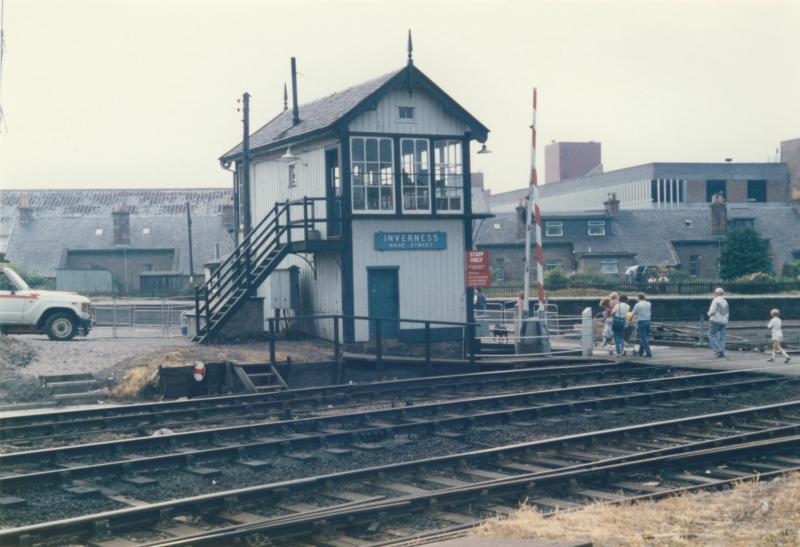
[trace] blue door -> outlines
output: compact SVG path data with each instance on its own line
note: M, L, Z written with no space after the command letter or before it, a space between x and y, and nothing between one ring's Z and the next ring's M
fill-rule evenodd
M398 268L368 268L368 316L379 318L399 318L399 291ZM381 328L382 338L396 338L399 330L399 324L395 321L382 321ZM371 340L375 337L375 321L370 321L369 330Z

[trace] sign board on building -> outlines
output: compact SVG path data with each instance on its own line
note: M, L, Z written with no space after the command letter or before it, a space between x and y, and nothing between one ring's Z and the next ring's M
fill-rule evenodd
M483 250L481 251L465 251L465 258L466 286L470 288L487 287L491 287L491 275L489 267L489 258L488 251Z
M446 232L375 232L375 249L379 251L396 250L443 250L447 248L447 236Z

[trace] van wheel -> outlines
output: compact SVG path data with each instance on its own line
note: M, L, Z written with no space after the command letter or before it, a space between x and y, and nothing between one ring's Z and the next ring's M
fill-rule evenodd
M58 312L50 316L46 323L46 332L50 340L61 341L69 341L77 334L78 328L78 324L72 316L63 312Z

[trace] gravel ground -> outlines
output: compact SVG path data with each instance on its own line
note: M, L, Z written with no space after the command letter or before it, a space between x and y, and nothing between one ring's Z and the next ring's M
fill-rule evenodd
M34 401L49 400L50 396L48 391L41 387L40 383L28 372L31 365L37 357L37 353L33 346L25 342L8 336L0 335L0 404L19 403Z
M103 480L103 485L128 496L150 502L182 497L335 472L475 450L481 447L531 441L550 437L635 424L796 399L797 384L781 384L739 393L734 400L716 399L687 401L673 408L651 407L630 407L615 413L603 412L577 413L557 419L542 420L534 427L522 427L510 425L496 425L468 430L465 442L428 435L403 437L397 437L384 448L377 450L353 450L350 455L339 457L309 449L282 455L270 450L248 452L247 458L265 460L271 462L271 467L255 471L230 461L196 461L195 466L220 468L220 475L212 478L203 478L182 468L151 470L142 474L158 479L158 484L150 486L133 486L117 479ZM59 514L62 518L86 514L88 501L73 505L62 503L63 493L56 488L42 488L23 493L30 505L0 516L0 525L19 525L51 518L49 509L55 501L60 504ZM298 452L315 454L313 459L300 459L291 455ZM100 500L94 500L95 505L105 507ZM442 470L447 476L453 472Z

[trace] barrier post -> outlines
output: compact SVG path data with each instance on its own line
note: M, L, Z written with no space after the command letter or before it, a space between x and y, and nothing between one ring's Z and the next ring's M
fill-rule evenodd
M593 344L594 338L593 333L592 310L590 307L586 307L582 312L581 317L581 338L582 356L591 356L593 353Z

